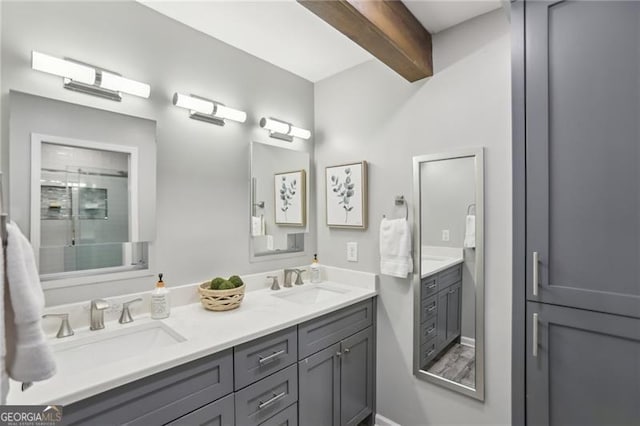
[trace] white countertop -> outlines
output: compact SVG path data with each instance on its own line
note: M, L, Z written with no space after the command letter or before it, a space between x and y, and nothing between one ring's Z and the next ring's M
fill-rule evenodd
M12 381L7 403L19 405L25 404L68 404L133 381L272 333L375 296L377 281L375 274L371 274L325 267L324 276L330 279L319 284L311 284L275 291L263 288L253 291L249 288L240 307L232 311L220 312L206 311L199 302L172 308L170 317L161 321L188 340L167 346L151 357L127 353L127 347L122 347L122 360L75 371L61 373L46 381L36 383L25 392L21 392L19 384ZM127 327L134 327L155 322L146 313L135 317L133 323L123 325L115 321L106 322L104 330L90 331L87 326L76 330L74 336L61 339L52 338L51 342L55 349L55 345L73 341ZM299 304L273 295L303 290L314 286L324 286L342 291L329 299L311 304Z
M463 249L445 247L423 246L421 254L421 266L420 273L422 278L429 276L464 262Z

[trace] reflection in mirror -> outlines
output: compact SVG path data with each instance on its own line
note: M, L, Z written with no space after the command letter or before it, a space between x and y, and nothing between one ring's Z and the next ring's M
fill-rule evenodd
M462 152L414 157L414 189L416 204L416 217L419 221L416 231L416 263L419 267L419 274L415 277L414 358L414 372L417 377L433 382L481 400L484 400L483 341L484 293L483 260L483 152L481 148Z
M59 279L63 277L96 272L103 273L147 268L147 244L137 242L137 204L135 200L137 184L137 150L132 147L110 145L34 134L32 138L32 154L34 158L32 173L32 241L37 244L39 270L43 280Z
M309 153L258 142L252 142L251 147L251 209L250 232L252 261L262 257L276 254L299 253L304 252L305 234L308 230L307 220L308 202L308 187Z

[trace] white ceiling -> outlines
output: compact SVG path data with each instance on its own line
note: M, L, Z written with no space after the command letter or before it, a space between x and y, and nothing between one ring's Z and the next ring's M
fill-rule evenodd
M145 5L165 15L248 53L313 82L321 80L373 58L370 54L339 32L293 0L251 0L167 1L139 0ZM438 1L424 0L405 0L404 2L411 11L432 34L499 7L500 1L477 0L473 1L443 0Z

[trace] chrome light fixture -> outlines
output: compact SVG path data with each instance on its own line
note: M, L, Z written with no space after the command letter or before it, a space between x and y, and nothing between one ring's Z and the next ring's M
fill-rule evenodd
M297 137L306 140L310 138L311 134L309 130L293 126L292 124L276 119L263 117L260 121L260 126L268 130L271 137L291 142L293 141L293 137Z
M145 98L150 97L150 88L148 84L125 78L117 73L69 59L61 59L32 50L32 69L63 77L64 88L116 101L122 101L122 93L125 93Z
M228 107L218 102L194 95L186 95L176 92L173 96L173 105L190 110L190 118L222 126L225 126L225 120L230 120L242 123L246 122L246 112Z

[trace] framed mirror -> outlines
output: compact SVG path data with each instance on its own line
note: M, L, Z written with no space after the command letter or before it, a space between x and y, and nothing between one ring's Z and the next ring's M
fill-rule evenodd
M447 153L418 156L413 158L415 214L416 225L414 229L414 263L419 271L414 276L414 340L413 363L414 373L418 378L484 401L484 275L483 268L484 164L482 147Z
M250 186L250 221L249 226L251 261L257 261L271 259L275 256L279 257L303 255L305 250L305 235L308 231L309 191L309 178L310 160L309 153L297 150L260 142L252 142L250 157Z
M101 274L148 269L148 254L147 243L140 242L138 200L139 175L138 164L138 150L135 146L119 145L33 133L32 137L31 210L31 237L42 282L93 274Z

